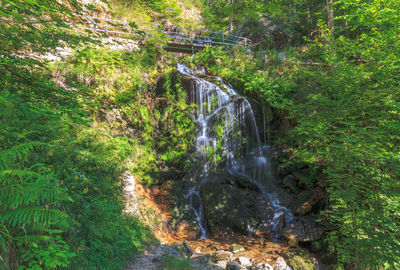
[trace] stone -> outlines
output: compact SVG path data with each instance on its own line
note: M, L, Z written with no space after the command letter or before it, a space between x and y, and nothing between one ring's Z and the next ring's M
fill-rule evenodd
M173 247L166 245L160 245L155 252L154 251L155 256L160 257L167 256L179 258L181 257L181 254Z
M232 262L228 262L226 266L226 270L242 270L246 269L246 268L242 266L238 263L235 261L230 261Z
M294 239L299 242L308 242L315 241L321 239L322 235L324 231L315 221L310 218L302 217L296 217L285 225L284 227L279 229L279 235L283 238L287 240Z
M220 250L218 251L216 251L213 255L214 262L215 261L227 261L231 260L231 259L233 255L234 254L228 251Z
M270 264L266 263L258 263L260 264L253 265L251 268L251 270L273 270L273 268Z
M278 257L273 267L273 270L286 270L287 266L287 264L283 257Z
M312 270L317 269L314 259L310 256L309 252L304 249L298 248L294 250L285 251L283 255L288 263L296 270Z
M230 261L219 261L214 264L216 265L221 269L225 269L227 265L227 263Z
M238 261L240 265L245 266L243 267L251 266L251 263L249 259L245 257L238 257L237 261Z
M220 175L209 176L210 180L201 186L200 193L203 204L203 208L206 218L208 227L212 235L216 235L220 232L231 232L243 234L248 234L249 227L255 230L259 229L264 230L269 228L264 228L264 224L270 224L273 216L273 210L268 200L264 198L262 194L252 189L242 188L236 184L236 178L222 174Z
M200 269L206 265L210 262L211 256L207 254L195 254L193 255L192 255L191 259L190 259L192 263L194 269Z
M189 252L192 254L197 253L201 253L199 252L195 252L195 251L191 246L185 239L183 243L183 244L188 251Z
M234 254L245 250L243 246L238 244L233 244L230 248L231 252L235 253Z

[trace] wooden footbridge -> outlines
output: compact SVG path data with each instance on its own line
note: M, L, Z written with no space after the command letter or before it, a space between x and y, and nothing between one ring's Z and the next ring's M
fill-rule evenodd
M97 33L104 36L113 36L121 39L142 40L147 40L153 38L165 39L166 43L166 51L186 53L192 54L202 50L207 46L218 46L231 47L237 45L247 48L251 45L250 39L243 37L225 34L221 32L215 32L198 29L187 29L172 25L164 25L152 23L129 22L125 21L86 16L79 16L83 19L71 23L75 24L74 29L84 30L91 33Z

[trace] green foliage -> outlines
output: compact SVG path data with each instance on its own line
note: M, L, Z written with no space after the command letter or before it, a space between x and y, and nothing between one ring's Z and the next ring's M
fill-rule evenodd
M269 66L266 70L261 69L263 65L261 61L253 58L247 55L242 47L235 48L231 51L225 51L223 48L217 47L215 48L207 48L203 51L195 55L191 60L194 63L206 66L209 72L213 73L223 78L231 83L236 89L240 89L246 95L258 99L265 105L272 106L281 109L287 109L292 102L289 98L294 89L294 84L281 75L283 72L274 66Z
M94 98L95 102L87 107L95 115L97 124L106 130L111 129L115 132L125 135L125 149L133 149L127 157L131 160L129 169L144 183L148 185L157 183L168 177L178 177L186 172L190 167L190 151L194 135L194 126L191 116L191 106L186 104L185 91L181 86L177 76L171 72L170 68L166 69L162 78L157 78L158 72L155 59L163 58L165 54L156 42L148 42L141 52L121 52L104 49L85 48L66 62L54 67L74 85L81 88ZM173 167L175 172L169 171L168 167ZM110 106L114 108L114 112L109 111ZM116 121L108 120L115 118ZM160 168L165 168L161 172Z
M54 269L58 267L66 267L69 263L69 259L76 254L69 252L69 247L57 233L61 233L63 231L46 230L50 235L30 236L21 236L15 239L16 244L21 255L21 266L17 269Z
M297 125L286 137L285 143L291 146L294 156L311 167L321 169L323 173L318 177L328 183L329 208L325 211L323 220L339 228L330 233L327 239L331 250L337 254L339 267L354 269L367 269L371 268L388 269L397 268L400 257L399 218L400 188L398 180L400 175L400 162L398 143L399 97L398 84L400 67L398 58L400 45L396 37L398 26L394 19L400 15L396 13L398 5L393 2L367 2L337 1L335 7L337 12L335 34L322 26L320 30L321 35L311 46L313 51L319 51L319 58L326 67L321 69L305 68L291 71L298 87L294 106L290 108Z
M212 30L221 31L225 32L229 27L230 16L232 16L232 20L233 26L237 26L239 23L243 22L244 17L256 17L257 13L261 11L263 6L262 3L264 1L254 0L238 0L230 1L216 0L218 1L203 0L203 8L202 12L205 20Z
M276 23L287 33L291 36L293 40L301 42L302 36L310 36L316 30L318 21L324 18L325 12L325 1L321 0L274 0L270 1L252 0L233 0L229 1L221 0L202 0L203 4L202 14L207 24L212 30L225 32L229 29L230 19L232 15L232 22L233 30L243 23L251 25L252 21L257 20L261 14L265 14ZM256 33L259 29L255 28L251 30Z
M199 8L199 4L200 0L187 0L183 1L171 0L166 1L160 0L153 0L149 1L139 0L109 0L113 13L117 16L127 20L141 22L167 21L171 22L175 25L187 28L199 28L199 23L201 23L198 19L190 16L183 16L182 12L186 9L191 9L197 11Z
M337 255L338 267L352 269L368 269L372 265L377 268L388 269L398 268L400 244L399 223L400 187L398 180L400 175L399 138L399 93L398 89L400 44L398 37L398 5L392 1L382 2L355 2L343 0L335 3L335 34L319 23L319 36L306 47L299 48L299 53L285 63L276 63L270 60L265 64L249 57L238 49L228 52L221 49L207 49L193 57L192 62L206 66L209 71L225 79L248 95L273 108L274 119L285 118L296 125L278 141L291 149L289 164L306 164L313 173L300 179L300 183L311 188L316 185L327 190L327 206L321 221L334 228L327 238L330 252ZM277 14L284 11L281 3L276 3L282 10L276 9Z
M53 169L42 164L37 156L49 144L32 140L37 136L41 126L32 127L31 121L40 117L45 118L42 111L37 112L29 105L16 96L12 96L3 89L1 97L5 109L0 112L1 123L0 140L0 221L2 229L1 236L1 253L4 258L3 263L12 268L15 262L8 262L8 256L12 253L13 245L16 236L24 234L26 245L33 245L37 236L54 242L59 236L50 234L49 228L65 229L68 225L68 214L60 208L61 203L68 201L69 197L65 189L60 186L60 180L56 176ZM66 244L63 251L53 249L46 252L46 260L51 260L53 265L64 265L66 261L59 257L69 257L68 247ZM27 262L22 259L21 263Z
M155 183L161 180L159 171L163 164L171 165L182 164L181 175L190 168L187 150L191 144L189 135L184 141L176 138L192 132L193 124L189 116L190 107L186 105L184 91L179 87L175 76L167 75L165 85L158 89L164 94L156 96L158 75L156 60L165 56L160 36L148 41L142 52L112 52L105 49L83 48L67 61L52 66L54 78L48 76L44 63L30 58L35 55L54 51L61 41L71 49L87 39L69 31L69 27L64 21L83 20L75 15L81 11L81 6L75 1L56 2L55 1L1 1L0 12L3 22L0 27L1 53L3 59L0 63L0 268L41 269L67 268L72 269L119 269L149 241L154 241L149 230L145 228L135 219L123 213L124 201L121 173L129 169L147 184ZM169 8L178 2L153 1L150 8L170 12ZM65 80L72 87L68 90L57 87L53 80ZM159 148L157 141L166 142Z
M0 139L1 145L0 160L1 224L1 252L4 264L9 262L8 257L16 248L18 261L10 260L9 267L17 264L30 269L53 269L57 266L71 265L72 270L83 267L82 261L88 267L99 265L112 269L119 269L132 254L138 251L149 238L150 232L131 218L122 215L122 187L119 176L124 167L125 159L131 154L130 145L123 138L115 139L103 131L95 130L82 122L82 115L87 114L79 103L81 93L72 94L49 83L49 77L35 74L27 84L22 84L3 73L1 99L6 109L0 112L1 124ZM10 95L8 90L17 90L19 94ZM27 96L31 101L23 100L20 96ZM57 102L52 98L57 95ZM48 103L47 97L53 101Z

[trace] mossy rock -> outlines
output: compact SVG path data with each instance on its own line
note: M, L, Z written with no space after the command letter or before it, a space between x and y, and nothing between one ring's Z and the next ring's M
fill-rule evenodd
M269 202L258 192L253 189L239 187L236 183L236 179L222 176L218 178L213 178L213 180L205 183L201 186L200 193L202 199L204 212L210 232L214 235L220 232L232 232L248 234L248 225L254 229L259 229L264 224L269 224L269 220L272 216L273 212L268 207Z
M231 252L236 253L240 252L245 250L243 246L238 244L233 244L230 248Z
M293 268L297 270L316 270L318 266L314 265L314 261L306 250L299 248L297 248L297 249L284 252L284 256L288 264Z

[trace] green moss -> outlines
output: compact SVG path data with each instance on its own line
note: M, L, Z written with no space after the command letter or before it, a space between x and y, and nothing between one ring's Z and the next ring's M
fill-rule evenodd
M289 265L295 269L300 270L313 270L318 268L313 264L313 261L308 252L303 249L298 248L298 249L288 251L284 252L284 256Z

